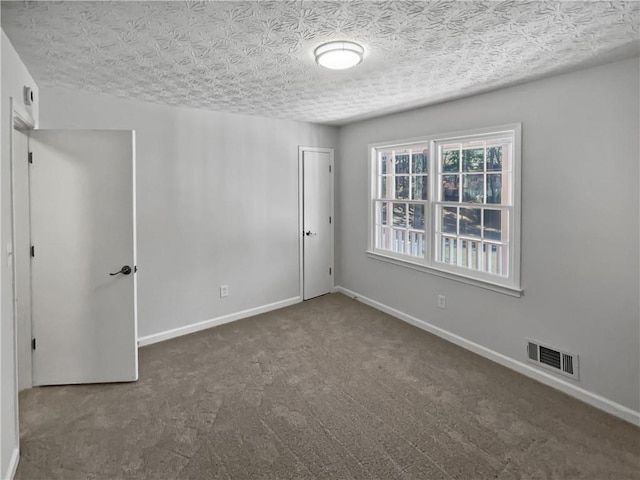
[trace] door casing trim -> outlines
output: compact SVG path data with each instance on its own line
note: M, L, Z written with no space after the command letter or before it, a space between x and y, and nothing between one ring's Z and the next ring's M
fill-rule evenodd
M37 127L35 122L31 113L12 97L9 97L9 105L11 117L9 143L10 159L10 180L11 190L10 194L11 208L11 232L12 252L15 251L15 207L14 194L15 190L14 179L14 133L16 129L19 130L29 131ZM16 281L16 263L12 257L12 265L11 270L13 289L12 287L13 319L14 372L13 373L14 378L15 394L14 404L15 410L14 416L15 422L16 447L11 457L9 472L10 478L14 476L20 456L19 404L18 351L17 292L15 287Z

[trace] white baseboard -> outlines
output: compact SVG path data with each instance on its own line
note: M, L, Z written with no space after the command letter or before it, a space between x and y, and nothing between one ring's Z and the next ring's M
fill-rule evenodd
M580 400L597 408L640 427L640 413L613 401L556 377L549 373L538 370L531 366L497 352L433 325L405 313L340 286L336 286L334 290L408 323L495 362Z
M3 478L7 480L13 480L18 466L19 460L19 449L17 446L13 451L6 473L6 474Z
M286 307L301 302L302 298L298 296L258 307L219 317L157 333L138 338L138 345L141 346L149 345L173 338L185 335L228 323L238 320Z

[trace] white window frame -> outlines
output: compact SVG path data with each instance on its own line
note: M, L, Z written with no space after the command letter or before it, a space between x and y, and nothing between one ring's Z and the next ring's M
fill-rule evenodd
M392 141L369 144L368 169L369 178L368 199L368 257L406 267L506 294L519 297L522 293L520 276L521 238L521 122L503 125L438 134ZM437 195L438 189L438 167L437 144L490 136L501 134L513 135L512 182L512 205L506 207L512 212L508 227L509 249L509 271L506 277L495 275L480 271L443 263L436 261L436 209L439 204ZM428 179L428 198L425 205L425 257L417 257L376 248L375 240L376 230L375 210L378 175L378 151L385 149L404 149L419 144L429 144L429 155L427 171ZM397 204L404 200L395 200Z

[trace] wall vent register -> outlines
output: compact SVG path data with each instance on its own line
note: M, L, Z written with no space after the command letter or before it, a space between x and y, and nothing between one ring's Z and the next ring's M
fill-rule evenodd
M528 341L527 346L527 358L529 362L534 363L542 367L556 372L574 379L578 380L578 356L573 354L567 353L551 347L543 345L537 342Z

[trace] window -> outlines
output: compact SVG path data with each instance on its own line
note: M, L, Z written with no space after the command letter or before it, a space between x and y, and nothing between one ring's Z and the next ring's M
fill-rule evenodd
M380 258L509 293L519 292L519 202L520 124L505 126L371 146L371 204L369 253Z
M427 207L428 178L427 165L429 150L428 143L395 149L380 149L377 154L378 164L376 210L376 244L380 249L416 257L425 257L425 215Z

